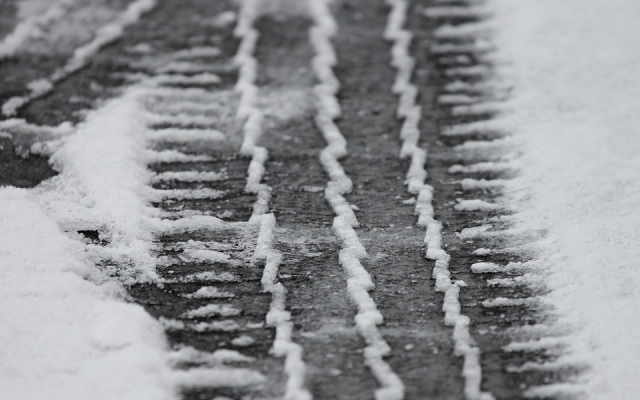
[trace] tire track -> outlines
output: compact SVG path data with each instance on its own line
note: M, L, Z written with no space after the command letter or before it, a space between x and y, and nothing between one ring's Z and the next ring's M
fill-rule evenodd
M344 171L338 160L348 154L346 141L333 121L342 114L336 95L340 85L332 70L337 62L336 55L331 42L331 37L335 35L337 25L328 6L328 1L310 3L311 11L315 24L309 31L310 40L317 53L311 63L319 83L314 89L318 103L318 113L316 117L316 124L327 142L327 147L320 153L320 160L330 179L325 190L325 197L332 207L336 216L333 223L334 231L342 243L339 260L348 276L347 284L350 298L358 306L358 313L355 318L356 328L367 344L364 351L365 363L369 367L381 386L375 393L376 399L404 399L404 383L382 358L389 354L391 349L376 326L383 322L383 318L368 292L374 288L372 278L360 262L367 254L354 229L359 226L353 210L342 195L351 192L352 183Z
M308 66L314 54L308 39L308 30L311 24L308 7L303 3L297 3L299 8L288 7L282 14L265 14L256 24L264 35L256 55L262 67L257 80L263 83L260 93L280 106L265 108L265 130L263 143L269 147L270 158L265 179L273 188L272 208L279 222L274 245L283 255L280 278L288 290L287 298L295 326L294 339L303 346L308 365L308 386L314 397L320 399L359 399L372 397L376 382L364 365L362 351L362 339L353 327L354 308L349 304L343 277L344 273L338 262L339 245L330 228L334 213L321 196L328 179L319 160L319 153L326 145L314 125L313 91L314 77Z
M256 145L262 133L263 112L256 107L258 89L254 83L257 73L256 68L257 62L253 55L259 32L252 27L256 17L258 3L254 0L244 1L235 34L242 39L236 58L240 68L240 72L236 89L242 92L237 116L247 118L244 126L245 137L240 151L252 157L248 172L246 191L258 195L253 207L253 212L249 222L259 222L260 229L254 258L265 262L262 278L262 287L265 292L271 293L272 297L270 308L266 318L267 326L275 327L276 331L272 352L276 357L285 357L285 371L288 376L284 396L285 400L305 400L313 398L305 387L306 366L302 358L302 347L291 340L293 325L290 314L286 309L286 289L278 280L278 270L282 260L282 253L273 248L276 220L274 214L267 214L272 187L260 183L263 177L268 153L267 149Z
M424 56L433 80L438 87L436 110L440 147L443 151L433 164L432 176L443 181L441 198L434 198L436 213L451 224L449 232L443 231L443 241L451 249L453 273L470 285L461 292L461 301L468 315L472 317L478 345L483 351L483 385L498 398L521 398L534 394L537 386L566 381L583 369L581 365L569 362L555 365L553 361L562 353L561 339L563 329L554 325L553 311L540 306L539 295L545 292L543 266L532 262L539 233L518 231L512 228L508 210L501 203L502 184L517 173L518 161L511 148L512 141L503 121L504 101L509 95L509 88L492 56L494 48L491 38L492 22L488 10L473 2L441 2L423 9L419 26L433 33L420 47L428 50ZM556 397L551 391L541 390L541 397ZM528 363L533 357L540 368ZM541 366L548 362L552 363L548 370ZM448 198L457 202L446 204ZM508 344L515 339L514 348Z
M536 265L522 249L537 233L515 231L499 201L502 183L517 171L517 160L504 159L509 143L492 121L499 117L509 87L492 79L490 24L464 1L439 1L440 10L412 9L402 0L386 2L393 7L389 16L383 2L353 0L336 3L331 16L326 2L314 2L315 15L285 6L285 14L269 11L273 3L247 1L243 7L256 6L259 12L245 14L239 47L232 34L233 6L223 3L191 2L163 2L154 13L131 27L119 42L94 54L91 63L59 82L50 96L39 98L19 112L29 121L5 120L0 126L26 154L51 154L57 142L77 129L71 124L46 127L35 123L82 120L70 111L91 108L88 101L72 109L67 98L85 91L88 82L100 82L102 89L86 97L113 96L123 85L143 125L146 160L153 175L145 199L155 207L148 226L154 237L146 241L158 277L129 287L131 295L164 324L173 349L172 358L185 400L206 397L311 398L371 399L378 379L378 398L461 398L465 385L468 399L480 394L478 374L463 382L458 373L478 367L450 356L456 344L471 357L475 346L461 348L472 333L482 351L482 387L500 398L557 397L571 389L564 382L581 366L558 358L564 347L564 331L534 301L542 287ZM121 279L136 266L112 249L104 227L88 221L65 221L64 228L81 234L103 262L102 269ZM450 273L469 287L450 286L444 302L451 318L462 308L472 323L452 332L441 323L439 292L449 279L443 267L448 253ZM427 221L427 251L436 258L436 287L430 283L420 246L425 232L415 227L414 207L419 227ZM388 66L389 49L381 35L388 17L396 32L390 34L396 70ZM313 71L322 79L314 89L312 71L304 70L316 50ZM314 47L306 34L310 24L316 24ZM321 99L314 119L311 103L314 93ZM419 146L421 141L429 145L429 159ZM403 29L403 12L414 36ZM390 137L400 131L403 146ZM329 30L332 17L341 31ZM431 176L426 186L425 158ZM317 128L330 140L323 144ZM356 315L348 300L356 300ZM401 122L392 113L399 108Z
M248 162L227 154L238 151L234 117L228 111L236 108L237 102L224 76L214 74L219 68L222 51L214 46L209 47L186 45L181 50L149 54L150 45L142 43L145 73L129 72L137 63L129 58L126 69L117 72L127 83L124 94L99 109L85 130L99 132L110 124L101 124L104 119L116 121L118 133L108 145L115 146L112 153L144 160L157 174L150 180L154 187L139 192L139 201L156 206L153 212L137 215L127 223L129 227L143 228L144 234L137 230L127 233L135 236L134 247L122 247L108 229L83 220L83 226L66 224L66 229L75 229L89 240L88 249L102 260L102 269L128 283L129 294L164 324L173 349L172 361L176 368L172 379L183 389L186 400L204 395L241 397L251 393L278 396L284 385L280 363L266 355L274 344L271 330L264 327L270 300L260 294L260 280L269 274L258 274L253 264L255 241L261 238L258 223L226 222L219 218L243 220L242 215L235 215L227 209L215 212L210 204L221 203L238 194L228 192L230 178L242 183L238 191L243 192ZM125 149L118 140L134 125L135 132L129 140L137 143ZM294 353L279 333L275 346L280 353ZM297 369L293 372L289 392L299 390L294 379L300 376ZM128 172L144 179L149 175L131 167ZM66 83L70 84L79 77L75 75ZM30 124L22 123L21 129L29 128Z
M436 281L436 290L445 294L443 309L445 313L444 324L454 327L454 354L464 358L462 373L465 379L465 397L470 400L494 399L493 395L481 390L482 377L479 350L469 332L470 318L462 313L459 297L461 288L466 286L465 281L457 280L451 283L451 274L449 270L450 255L442 248L442 223L435 219L431 201L433 197L433 187L425 184L426 174L424 167L427 155L425 151L417 147L419 136L418 124L421 117L421 107L416 104L418 89L411 81L415 61L409 53L409 48L412 36L410 32L403 29L407 15L408 2L401 0L390 0L386 3L392 6L384 38L393 41L391 56L391 63L397 70L397 75L393 90L400 97L397 115L404 120L400 136L404 142L400 157L411 157L411 166L408 172L406 182L410 193L418 195L416 212L419 216L418 225L426 226L426 257L436 262L432 274Z
M18 110L30 102L46 95L52 91L55 84L65 79L79 70L85 67L93 56L104 46L116 40L121 37L126 27L137 22L143 14L153 9L156 5L156 0L136 0L128 6L126 10L119 15L114 21L100 28L97 32L93 40L74 50L72 58L68 59L65 65L57 70L47 78L36 80L28 84L29 93L25 96L13 97L6 101L2 106L2 112L4 116L13 116L17 114Z

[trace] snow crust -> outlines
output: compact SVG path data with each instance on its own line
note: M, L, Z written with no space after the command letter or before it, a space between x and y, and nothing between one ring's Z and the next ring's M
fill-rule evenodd
M512 132L523 141L519 179L507 183L512 207L518 212L520 227L549 233L542 240L542 260L549 272L547 282L552 292L544 299L555 308L561 323L573 326L575 331L570 337L572 355L589 361L591 371L580 389L588 399L638 399L640 362L640 268L640 156L640 119L637 108L640 97L640 27L637 22L640 15L640 3L633 0L520 0L489 0L488 5L495 14L495 41L500 49L499 57L510 64L509 73L514 89L509 105ZM543 396L577 388L565 385L530 390L529 396Z

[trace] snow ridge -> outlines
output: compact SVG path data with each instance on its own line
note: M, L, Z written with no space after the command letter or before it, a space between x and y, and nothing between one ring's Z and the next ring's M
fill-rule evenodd
M253 56L256 44L259 38L259 33L253 26L257 13L258 0L245 0L240 11L236 28L234 34L242 40L234 60L239 69L239 75L235 90L241 94L237 113L237 117L245 120L244 127L244 137L240 152L252 158L248 172L246 191L257 195L257 200L254 205L251 220L256 221L268 211L268 205L271 195L271 188L267 185L260 183L265 171L264 164L268 156L266 148L255 145L262 134L262 127L263 113L256 105L258 98L258 89L255 83L257 72L257 61Z
M258 0L244 0L234 34L242 40L234 60L239 68L239 76L235 87L241 96L237 113L237 117L245 119L244 130L244 137L240 152L252 157L248 172L248 176L245 191L258 195L249 222L259 224L260 228L255 255L256 260L265 262L261 283L264 291L272 294L272 301L266 319L267 325L275 327L276 335L272 350L273 354L278 357L285 357L285 372L288 377L284 396L284 400L312 400L312 395L305 387L306 366L302 358L303 352L301 345L293 342L291 337L293 328L291 317L285 306L287 289L278 281L278 270L283 255L272 246L276 221L274 214L268 214L268 206L271 195L271 187L261 182L265 169L264 164L268 157L267 149L256 144L262 133L263 112L257 107L258 89L255 83L257 72L257 62L253 55L260 33L253 27L257 12Z
M419 89L410 82L416 60L409 54L409 47L412 37L412 33L404 29L409 2L405 0L387 0L387 4L391 7L384 35L385 39L392 41L391 64L398 71L392 91L400 97L397 113L397 117L405 119L400 134L403 143L400 157L411 157L411 165L405 181L411 194L419 194L415 212L419 215L418 225L427 227L425 242L427 247L426 258L436 261L433 276L436 280L436 290L445 293L443 309L445 313L444 324L455 327L453 335L456 355L464 357L464 362L462 374L465 379L465 397L469 400L494 400L493 394L480 391L482 373L479 358L479 349L475 346L469 331L470 318L462 314L459 298L460 289L467 284L459 280L452 283L448 268L450 257L442 247L442 224L434 218L434 212L432 204L433 187L424 183L427 173L424 167L427 157L427 151L418 147L420 132L418 126L421 116L421 107L415 103Z
M390 353L389 347L376 326L383 322L383 318L368 292L374 287L371 277L359 260L368 256L354 229L358 226L358 221L351 207L343 196L352 190L352 181L345 173L338 159L347 155L347 142L334 122L341 114L340 105L336 97L340 84L333 72L333 67L337 62L335 51L331 43L331 37L335 35L338 26L329 9L330 0L318 0L309 3L314 24L309 33L311 43L317 54L312 61L312 67L319 82L314 88L318 111L314 121L328 143L320 155L320 161L330 178L325 191L325 197L336 214L333 224L333 229L341 241L343 247L339 255L340 263L348 274L347 289L352 301L358 306L358 313L355 318L356 328L367 344L364 352L365 362L381 386L375 393L376 400L399 400L404 398L405 387L400 378L382 358Z
M47 78L33 81L28 85L29 93L24 96L12 97L3 104L2 109L2 113L6 116L11 116L16 114L20 108L34 100L42 97L51 92L55 84L65 79L69 76L86 66L90 59L104 46L116 40L122 36L126 27L133 24L138 21L143 14L152 10L157 4L157 0L137 0L132 3L112 22L100 28L97 32L93 40L76 49L71 57L64 66L60 68Z

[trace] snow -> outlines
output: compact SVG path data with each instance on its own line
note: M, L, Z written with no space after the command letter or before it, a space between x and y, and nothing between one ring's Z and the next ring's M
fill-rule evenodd
M458 203L453 208L460 211L493 211L498 210L502 207L496 204L490 203L483 200L477 199L470 200L459 200Z
M84 67L97 52L103 47L113 42L122 36L126 27L138 21L142 14L148 12L156 6L156 0L136 0L128 5L126 9L118 15L114 20L98 29L93 39L74 50L73 55L69 58L64 66L56 70L52 75L45 79L41 79L31 82L28 86L30 93L21 97L12 97L3 104L2 109L2 113L6 116L11 116L16 114L19 109L33 100L41 97L49 93L53 88L55 83L59 82Z
M196 127L205 128L212 125L216 122L216 119L210 116L204 115L185 114L163 115L152 113L147 113L145 116L148 122L148 123L156 125L173 125L183 127L182 129L189 127ZM176 132L180 131L179 128ZM148 81L152 83L152 80Z
M147 155L146 156L148 163L177 163L202 162L211 161L214 159L210 156L204 155L195 155L183 153L179 151L175 150L164 150L160 151L146 150Z
M228 317L229 316L235 316L240 314L241 310L229 305L211 304L206 305L186 312L183 315L184 318L190 318L188 319L198 318L218 316Z
M240 226L244 223L228 223L216 217L199 214L198 214L185 217L174 220L163 220L160 225L155 228L164 233L172 233L189 232L204 229L209 229L217 227L226 227Z
M444 324L454 327L454 340L457 356L465 357L462 372L465 382L465 398L470 399L494 399L490 393L482 392L480 386L482 374L478 348L473 345L474 341L469 332L469 317L460 314L459 288L467 285L462 281L451 282L451 274L448 269L450 257L442 247L442 224L434 218L433 197L433 187L424 183L427 173L424 166L427 160L427 151L417 146L420 136L419 123L421 116L421 108L416 102L419 90L411 81L415 61L409 52L412 34L403 28L406 21L409 4L406 0L388 0L387 4L391 7L384 35L386 39L394 41L391 51L391 65L396 68L397 74L392 91L399 95L397 117L404 119L400 134L403 143L400 156L412 158L406 181L409 193L418 195L415 210L419 216L417 225L426 226L425 242L427 249L425 257L436 262L432 274L436 281L436 290L445 293L443 308L445 313ZM424 10L427 15L431 9L437 12L446 11L455 7L431 8Z
M253 55L259 34L253 25L263 3L255 0L245 0L242 4L234 33L241 41L235 57L235 62L239 69L239 74L235 89L241 95L236 117L244 120L243 132L244 136L240 153L251 157L245 191L257 195L249 223L260 224L254 259L265 262L261 283L263 291L272 294L272 300L266 318L266 324L276 329L272 350L273 354L278 357L285 357L285 372L287 376L284 400L309 400L313 397L305 386L306 365L303 359L303 350L301 345L293 342L292 338L293 324L290 313L286 309L286 289L278 280L278 269L282 259L282 254L272 246L275 236L276 220L273 214L268 213L272 188L261 182L265 172L265 164L268 158L268 152L266 148L256 145L262 135L263 110L258 105L258 88L255 84L257 73L257 62ZM250 344L245 340L242 344Z
M482 233L487 231L493 227L493 225L489 224L479 226L475 227L464 228L461 232L456 234L461 240L466 240L475 238L482 235Z
M511 262L506 265L502 266L498 264L490 262L478 262L472 264L471 267L472 272L477 273L485 273L508 272L524 272L529 270L538 267L538 272L540 272L539 264L537 264L534 262Z
M172 58L187 58L189 59L199 57L216 57L221 55L222 51L218 47L206 46L200 46L196 47L191 47L193 48L178 51L171 54ZM219 82L219 78L215 81ZM234 17L235 20L235 14Z
M459 124L446 127L442 130L442 134L446 136L458 136L469 135L481 132L509 133L509 129L504 127L504 121L497 119L492 119L484 121L472 122L464 124Z
M504 104L497 102L485 102L476 104L454 106L451 111L453 116L473 116L487 114L496 114L504 109ZM457 69L458 75L463 75ZM448 71L454 71L453 69Z
M171 360L174 365L177 365L189 363L199 364L205 366L220 366L225 363L250 363L255 361L255 358L247 356L235 350L221 349L215 351L211 353L200 351L192 347L184 346L171 353Z
M514 168L514 165L512 163L504 162L481 162L476 164L466 165L454 165L449 168L448 172L453 174L458 173L471 173L494 172L502 172L507 171Z
M188 182L206 182L226 180L228 177L225 171L217 172L191 171L181 171L179 172L171 171L160 173L153 177L153 182L165 182L169 181Z
M573 354L588 360L592 368L582 389L589 399L636 399L640 390L638 375L640 368L640 277L638 261L640 257L640 137L637 105L640 98L640 52L640 27L637 22L640 15L640 3L634 0L520 0L490 0L487 4L495 13L495 41L500 51L499 58L510 64L508 77L515 90L509 103L512 132L522 141L523 156L520 163L520 178L507 184L511 207L518 212L519 226L534 231L546 230L547 236L540 239L544 253L541 259L549 270L548 285L552 291L544 300L554 307L562 323L576 328L571 337Z
M236 116L244 121L243 131L244 135L240 153L251 157L245 192L257 194L257 199L253 206L253 210L250 222L258 222L260 217L268 212L268 206L271 196L271 188L267 185L260 183L265 172L265 163L268 158L268 151L263 147L256 145L262 134L262 124L264 117L263 111L257 106L258 100L258 88L255 84L257 73L257 62L253 54L260 34L253 26L258 11L257 7L258 3L254 0L247 0L243 3L234 32L235 36L241 39L234 61L239 70L238 79L234 88L241 95Z
M202 74L190 75L158 75L153 78L154 81L160 84L189 85L207 85L220 83L222 80L218 75L210 73L200 73Z
M204 322L193 325L186 325L180 329L190 329L197 332L207 332L211 331L216 332L232 332L240 330L241 326L234 320L222 320L218 321L214 321L208 323Z
M227 137L222 133L215 130L189 129L165 128L167 129L149 130L146 134L147 138L150 140L162 142L185 143L191 143L201 141L211 141L215 142L224 141Z
M493 46L487 43L481 43L467 44L444 44L440 45L438 44L432 45L430 49L431 53L438 54L453 54L468 53L475 54L482 53L486 53L494 50Z
M472 78L483 78L491 74L492 70L488 66L479 65L478 66L464 67L459 67L449 68L444 71L445 75L449 77Z
M444 94L437 97L440 104L468 104L477 102L479 100L476 98L468 95L460 94Z
M41 199L41 203L51 217L59 223L72 229L81 230L88 221L92 224L84 229L97 229L102 231L110 242L106 249L112 251L113 259L134 261L136 266L126 272L131 279L151 279L155 277L154 262L151 256L152 220L157 212L148 203L155 193L147 185L152 175L146 168L144 132L146 128L140 117L140 104L137 99L139 93L134 90L108 103L102 108L89 114L85 122L78 126L76 133L68 137L62 147L50 158L61 174L35 188Z
M200 351L192 347L184 346L171 353L171 360L174 364L185 363L219 364L228 362L239 363L246 363L255 361L255 358L244 355L237 351L225 349L218 349L212 353Z
M483 189L488 190L492 189L501 188L504 186L504 180L499 179L489 180L482 179L478 180L470 178L466 178L460 182L462 189L466 191L470 190Z
M161 326L139 306L126 303L122 300L123 291L118 285L107 279L94 267L81 242L66 236L44 211L35 195L26 190L3 187L0 191L0 260L0 398L57 399L83 398L100 399L177 399L178 395L173 383L166 344Z
M513 342L503 347L503 350L510 352L533 352L567 346L569 344L567 338L562 338L546 337L540 339L523 342Z
M249 346L255 342L255 339L248 335L242 335L234 339L230 342L233 346L242 347Z
M63 17L74 4L77 0L60 0L49 6L42 14L30 15L20 22L11 33L4 37L0 43L0 60L7 58L15 54L20 48L26 40L38 33L43 29L46 30L48 25Z
M197 273L178 278L173 281L178 282L220 282L224 283L233 282L240 282L241 280L237 275L227 272L206 271Z
M501 307L524 306L533 306L537 303L535 298L509 298L499 297L492 299L488 299L482 302L482 306L486 308Z
M266 262L261 280L263 291L271 293L272 297L270 308L266 317L266 325L276 328L276 336L272 348L273 354L279 357L285 357L285 371L288 376L284 398L289 399L308 400L312 399L312 395L305 386L305 380L307 368L303 358L303 350L302 346L292 341L293 324L290 312L286 311L286 288L278 280L278 269L282 259L282 254L277 250L273 248L273 242L275 235L276 220L273 214L260 215L260 230L255 253L255 258ZM249 343L245 340L235 345L251 344L254 339Z
M212 298L230 298L235 297L235 294L220 289L216 287L210 286L203 286L195 292L184 296L190 298L199 298L197 299L203 298L207 299Z
M144 100L157 93L148 85L159 84L150 78L88 114L85 121L77 125L40 129L18 120L4 121L3 128L10 132L29 132L45 146L54 143L51 161L60 174L29 190L0 189L2 232L0 245L2 306L7 308L2 317L10 319L0 328L2 341L0 367L11 382L3 386L11 398L75 398L174 399L181 387L252 384L264 381L262 374L241 369L197 368L186 371L173 369L162 329L189 329L200 331L230 329L229 320L191 325L180 321L155 321L142 308L125 303L125 290L95 266L106 259L116 264L119 283L161 282L154 270L160 261L153 254L156 234L225 226L242 227L243 223L227 224L215 217L197 216L175 220L162 220L163 213L151 206L151 202L169 198L207 199L220 197L224 192L204 188L193 190L159 190L149 187L155 175L146 168L150 162L164 161L185 162L210 159L171 151L155 152L150 149L149 125L153 123L144 107ZM210 248L215 245L190 242L181 249L187 259L227 261L228 256ZM185 313L185 318L238 315L242 311L229 305L209 304ZM232 274L207 271L175 279L180 282L236 282L240 279ZM225 178L225 173L187 172L155 176L159 180L208 180ZM97 230L105 246L90 244L79 234L78 230ZM231 297L220 291L206 290L194 293L194 298ZM174 135L185 133L175 129Z
M486 36L493 31L493 26L489 23L480 23L456 25L442 25L435 30L433 36L439 39L465 39L471 36L474 37Z
M154 200L171 199L217 199L224 196L225 192L214 189L204 188L202 189L159 189L153 190Z
M180 259L184 261L203 261L221 263L230 263L230 257L229 255L219 251L203 249L185 249L181 255L180 254Z
M257 385L266 382L266 377L260 373L249 369L239 368L217 367L210 367L208 368L193 368L186 371L176 371L176 380L184 387L189 388L208 387L206 388L225 387L243 387L249 385Z
M367 345L364 349L365 362L380 385L374 394L375 400L399 400L403 398L405 389L403 382L383 358L389 354L391 350L376 326L384 321L368 291L374 288L371 277L360 261L368 255L355 230L359 225L354 211L343 196L351 191L353 186L351 179L347 175L338 160L348 154L346 140L334 121L341 115L341 108L337 95L340 84L332 69L338 62L330 39L336 34L338 27L329 7L330 0L308 2L314 24L309 31L309 39L315 54L311 64L318 83L313 88L317 101L315 121L327 144L320 154L320 162L330 179L325 190L325 197L334 211L333 231L342 243L339 260L348 277L347 282L347 293L358 309L355 319L357 330Z
M488 15L490 13L486 8L477 6L470 7L462 6L435 6L424 9L423 13L426 17L434 19L458 17L456 18L470 18L474 19L480 17Z
M185 61L173 61L159 68L156 71L171 74L176 74L180 73L189 74L205 74L215 72L219 69L215 66L208 63Z
M233 386L262 383L265 378L257 372L219 367L175 371L162 329L189 329L200 332L241 329L236 322L226 320L199 324L165 320L155 321L141 308L124 302L126 291L95 267L106 260L115 265L109 272L116 272L121 283L164 282L155 274L155 267L166 259L156 259L154 240L157 234L223 227L244 228L246 223L228 224L211 216L193 216L174 220L160 219L167 215L151 206L151 202L169 198L196 199L219 198L224 192L205 188L193 190L157 190L149 186L153 181L183 180L193 182L226 179L226 173L188 171L155 175L147 167L152 162L189 162L210 160L209 156L195 156L174 151L153 151L148 148L154 140L223 139L223 133L209 129L196 132L191 129L151 130L150 126L168 118L147 111L145 105L153 96L178 97L204 101L221 99L202 90L157 87L162 84L214 83L220 79L216 75L142 77L140 82L88 114L83 123L49 128L36 127L19 120L7 120L1 125L10 134L30 134L29 140L45 140L34 144L52 151L51 161L59 174L30 190L0 189L0 196L7 196L0 211L2 223L0 258L6 278L0 284L6 302L0 305L16 309L4 313L13 320L3 325L0 332L3 342L13 345L11 357L0 359L0 366L14 382L6 389L37 398L101 398L174 399L181 387L208 386ZM65 66L47 79L30 83L31 95L4 104L23 104L51 90L54 83L83 66L100 47L119 37L124 27L134 22L156 3L150 0L136 0L110 24L99 30L94 40L79 48ZM191 260L231 262L228 256L215 250L216 244L190 242L181 247L180 257ZM228 304L209 304L183 313L184 319L239 315L242 311ZM207 271L177 278L173 282L239 282L237 275ZM205 125L214 118L179 113L168 117L171 122L190 126L197 123ZM189 297L209 299L234 297L206 286ZM78 230L97 230L105 246L90 244ZM289 376L299 377L299 362L289 372ZM199 49L193 56L212 55ZM34 385L43 375L46 385ZM304 378L291 380L302 386ZM47 385L62 385L53 391ZM299 350L295 355L302 362Z

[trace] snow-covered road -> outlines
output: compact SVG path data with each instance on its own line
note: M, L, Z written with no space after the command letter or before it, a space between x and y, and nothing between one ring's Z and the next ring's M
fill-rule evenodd
M57 399L362 399L393 400L430 398L478 400L536 398L636 399L640 353L639 293L640 181L635 104L640 99L639 6L631 0L419 0L220 0L122 0L17 0L0 3L7 16L0 21L0 100L3 114L0 135L0 398Z

